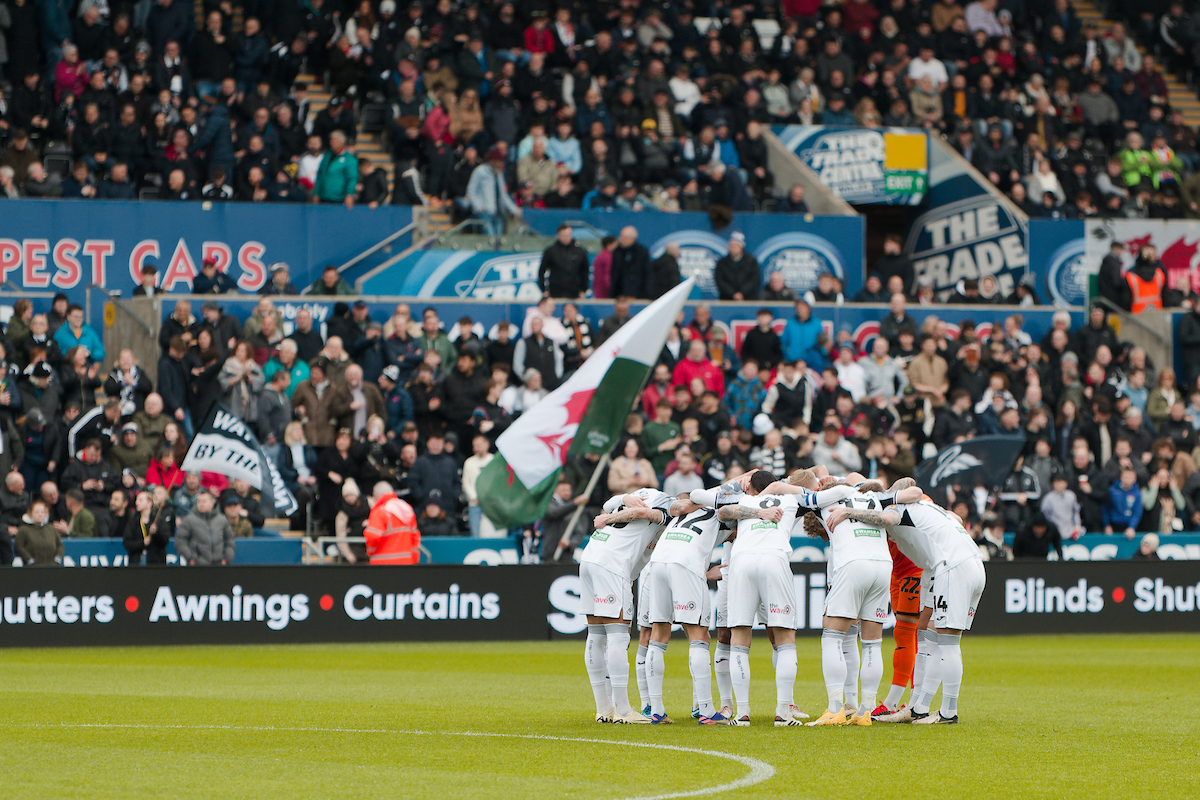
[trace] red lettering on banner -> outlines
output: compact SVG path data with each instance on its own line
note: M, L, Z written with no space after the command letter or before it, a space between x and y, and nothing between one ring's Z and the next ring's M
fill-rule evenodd
M187 283L190 287L192 280L198 273L197 269L182 237L178 242L169 263L162 281L162 288L166 291L172 291L178 283Z
M81 245L77 240L67 238L59 240L54 247L52 255L56 271L51 281L57 288L66 289L77 287L82 278L83 272L78 257Z
M106 283L107 265L106 260L115 253L115 243L111 240L89 240L85 241L83 248L84 254L92 258L92 283L103 287Z
M24 253L22 277L24 289L46 288L49 284L49 276L45 271L50 247L48 239L30 239L24 241Z
M262 258L266 248L262 243L251 241L242 245L238 254L238 262L243 274L237 282L238 287L247 292L254 292L260 289L265 284L267 277L267 270Z
M131 252L129 259L129 273L136 286L141 284L141 275L146 259L151 258L156 260L160 258L160 250L158 240L143 240L136 245Z
M7 280L8 273L17 270L20 266L22 258L21 244L13 239L0 239L0 281Z
M202 263L211 259L215 262L219 271L224 273L228 273L233 262L233 255L230 246L222 242L204 242L202 246Z

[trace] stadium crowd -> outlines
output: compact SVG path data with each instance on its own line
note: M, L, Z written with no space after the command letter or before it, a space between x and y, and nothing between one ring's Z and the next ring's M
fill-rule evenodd
M924 127L948 140L1031 216L1200 217L1197 134L1170 102L1159 60L1181 75L1195 67L1200 17L1177 1L1152 10L1120 2L1108 11L1118 19L1106 35L1079 19L1068 0L851 0L827 5L813 0L739 4L604 2L375 2L246 3L163 0L111 4L105 0L3 0L0 17L0 197L134 198L140 191L164 199L450 205L489 224L529 207L676 211L706 209L806 211L803 188L775 186L767 162L764 126L781 123ZM354 155L354 142L363 129L384 132L393 175ZM301 72L315 74L334 94L327 106L313 111Z
M191 437L218 401L254 430L301 506L291 525L302 529L310 509L319 531L358 536L371 510L369 495L381 481L413 506L422 535L503 536L480 511L475 485L500 433L566 378L631 316L629 296L618 295L608 316L594 326L573 302L547 296L521 319L485 328L471 319L441 320L434 305L417 311L402 303L387 320L372 319L366 302L348 296L335 268L328 268L313 290L335 305L322 326L305 307L286 323L271 294L296 294L280 264L253 313L242 321L221 309L221 275L208 265L195 284L210 299L175 302L161 329L155 382L126 350L104 375L104 342L63 294L44 315L22 298L1 340L0 427L0 561L44 564L63 554L62 537L120 536L132 560L162 561L171 536L182 559L200 564L232 562L238 536L250 536L275 514L245 482L180 469ZM756 327L735 343L702 303L675 325L609 465L587 457L569 462L544 520L523 533L526 556L552 557L577 506L588 521L611 494L654 485L672 494L717 484L755 466L781 473L820 462L836 474L906 477L921 459L976 434L1012 433L1026 438L1022 461L1003 487L953 486L942 500L965 520L991 558L1043 557L1084 532L1168 532L1200 526L1200 476L1196 467L1200 408L1200 363L1189 355L1186 380L1118 339L1099 305L1075 331L1068 312L1056 313L1052 330L1035 343L1018 312L1000 319L997 306L980 306L981 318L952 326L932 315L915 322L903 292L896 293L864 353L846 330L827 332L807 299L797 299L789 320L758 309ZM543 286L573 298L585 291L569 240L553 244L544 257ZM1200 308L1182 322L1180 336L1200 338ZM567 556L586 531L580 525L567 538ZM590 494L585 490L596 469L603 469ZM1017 532L1010 551L1003 532ZM343 547L350 561L363 554Z

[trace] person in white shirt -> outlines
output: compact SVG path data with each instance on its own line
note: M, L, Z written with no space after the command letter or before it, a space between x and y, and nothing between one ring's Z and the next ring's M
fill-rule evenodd
M717 515L722 522L737 523L737 533L729 568L729 626L731 630L731 677L737 708L734 724L740 726L750 725L750 672L749 655L752 628L762 605L766 611L766 624L774 636L777 701L774 723L776 727L799 726L808 717L793 704L793 689L797 666L795 645L796 601L789 560L791 552L790 536L800 508L815 509L834 503L850 494L848 487L838 487L825 492L810 491L777 481L772 473L760 470L751 474L745 495L737 504L723 505ZM799 471L803 475L813 475L808 471Z
M473 455L464 461L461 486L468 503L468 522L471 536L478 538L496 538L507 534L507 530L498 530L492 521L484 515L479 503L477 488L477 481L483 469L495 456L490 450L490 443L486 434L476 434L472 440Z
M947 71L943 63L934 56L934 50L931 43L923 43L919 50L919 57L910 61L908 72L909 81L913 84L917 84L925 76L930 76L938 92L944 91L949 79Z
M711 663L709 657L710 596L705 575L715 549L731 535L732 529L717 518L718 489L699 489L679 498L689 497L686 508L666 529L655 548L648 566L648 616L652 627L648 650L646 670L652 721L656 724L670 723L663 700L665 654L671 635L672 622L681 624L689 640L689 666L701 725L727 725L731 720L714 709L711 685Z
M908 493L921 491L913 486L895 494L896 504L889 506L879 503L873 508L836 509L826 520L826 524L883 525L902 553L923 569L922 586L921 646L918 651L917 669L921 672L920 693L914 690L913 704L880 720L890 722L929 724L954 724L958 722L957 705L963 674L961 639L963 632L971 628L978 604L987 581L979 550L957 516L928 500L909 502ZM942 706L936 714L930 714L930 705L940 685L943 693ZM933 631L928 630L932 618ZM914 671L914 686L918 685Z
M921 490L911 486L900 493L871 495L851 490L836 503L823 506L819 514L825 530L820 535L829 541L829 568L832 579L826 598L822 637L822 667L829 701L826 712L810 726L845 725L849 724L869 726L879 686L883 678L882 627L888 612L892 562L883 525L848 520L843 513L849 509L877 509L900 501L913 502L920 499ZM844 705L847 668L843 647L846 633L856 622L860 624L863 647L861 661L861 702L856 710ZM799 481L802 488L814 490L818 485L815 475L810 474ZM851 479L861 481L861 476L852 474ZM811 532L806 521L804 530Z
M852 342L844 342L839 348L837 361L833 365L838 375L839 385L849 391L855 403L859 403L867 398L867 375L865 370L855 359L857 348Z
M861 455L855 445L843 438L837 425L831 422L824 425L821 437L815 443L812 454L814 462L825 466L831 475L843 477L860 469L862 465Z
M585 664L596 702L596 722L649 724L651 720L633 709L628 699L630 623L633 609L632 580L648 561L652 548L670 519L685 507L683 503L655 489L649 488L611 498L594 521L595 530L580 558L580 611L588 618L588 635L585 647Z

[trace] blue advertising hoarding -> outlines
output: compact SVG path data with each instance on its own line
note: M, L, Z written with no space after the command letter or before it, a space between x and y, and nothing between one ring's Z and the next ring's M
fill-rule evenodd
M932 279L936 293L943 297L952 293L963 280L995 276L1001 294L1008 296L1029 270L1027 219L1008 203L1003 201L979 180L961 157L940 144L931 147L929 192L921 211L914 213L908 229L905 248L914 265L918 279Z
M788 286L804 291L815 287L820 272L836 274L843 282L845 295L852 296L862 289L864 220L857 216L828 216L765 214L736 215L730 227L714 232L708 214L696 213L581 212L574 210L529 210L523 218L537 232L552 237L560 222L585 223L599 233L589 235L617 235L627 224L638 228L639 240L656 259L670 242L679 244L681 275L697 280L692 299L716 299L718 295L713 276L715 263L727 253L729 236L736 231L745 235L748 250L762 265L764 285L771 271L781 271ZM361 287L364 294L536 301L541 295L537 282L542 252L430 250L413 253L388 269L364 280Z
M265 205L245 203L126 202L90 200L23 200L5 203L0 219L0 279L27 291L64 291L73 301L82 302L86 285L95 284L128 297L137 284L142 266L151 259L158 265L160 286L168 292L188 292L203 260L210 257L236 281L240 292L254 293L267 282L269 265L280 260L290 265L292 281L301 289L311 283L325 265L342 263L412 222L412 209L404 206L385 206L375 209L309 204Z

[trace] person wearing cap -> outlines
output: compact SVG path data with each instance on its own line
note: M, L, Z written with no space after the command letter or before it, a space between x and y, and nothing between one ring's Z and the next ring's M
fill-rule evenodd
M214 300L206 300L202 306L202 318L194 324L191 332L193 337L197 336L201 328L208 328L212 334L214 345L221 353L223 357L228 354L236 340L240 339L242 335L242 326L238 319L232 315L224 313L220 305Z
M761 270L756 258L747 252L745 236L742 232L736 231L730 235L727 254L716 263L713 275L719 295L721 300L747 301L757 299L762 281Z
M383 403L387 413L386 420L386 428L389 438L396 438L400 436L406 424L413 420L414 410L412 397L400 381L400 368L393 363L383 369L379 379L379 386L383 394Z
M124 424L121 428L120 440L113 446L109 453L109 459L114 470L120 471L131 469L140 482L143 482L151 460L152 452L150 443L140 436L137 423L131 421Z
M237 494L232 494L227 492L220 497L220 506L224 516L231 528L235 538L252 538L254 534L253 526L244 514L241 498Z
M282 295L289 296L301 294L290 280L290 267L283 261L271 264L269 268L270 274L270 279L260 290L260 294L265 296Z
M581 202L581 210L586 211L599 210L597 211L615 210L617 206L618 185L615 179L610 175L605 175L593 189L585 194Z
M208 489L201 489L197 495L194 508L191 512L179 520L175 537L176 553L190 566L202 566L225 565L233 563L236 553L236 543L234 531L225 515L216 509L216 500Z
M28 486L37 487L50 480L62 462L64 448L62 434L58 426L53 424L47 424L47 417L40 408L33 407L26 413L24 428L19 434L23 452L20 469Z
M200 274L195 277L192 282L192 293L201 295L208 294L219 294L236 293L238 289L237 285L228 274L219 270L215 258L205 258L202 263Z
M504 151L497 147L492 147L487 153L486 162L475 168L469 179L466 192L467 204L476 218L483 222L486 235L490 237L499 237L504 235L506 214L520 220L522 212L509 193L504 176Z

